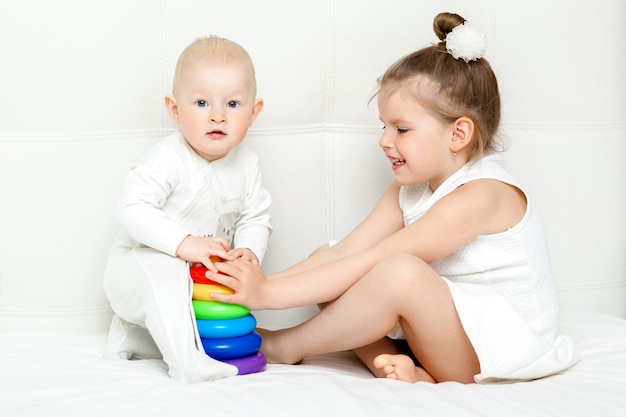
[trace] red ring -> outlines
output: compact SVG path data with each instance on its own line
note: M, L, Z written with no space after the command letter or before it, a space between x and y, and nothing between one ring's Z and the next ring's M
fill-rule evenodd
M190 275L194 283L206 284L219 285L223 285L208 278L207 279L205 275L208 270L205 266L201 265L193 265L189 267Z

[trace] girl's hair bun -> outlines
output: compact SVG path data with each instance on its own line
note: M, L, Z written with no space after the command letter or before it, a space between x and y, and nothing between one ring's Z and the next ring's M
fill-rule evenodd
M486 54L487 40L486 35L459 15L450 13L442 13L437 15L434 21L433 28L440 40L439 46L444 47L446 51L456 59L460 58L467 62L476 60L481 58Z
M444 12L437 15L434 20L433 25L433 29L435 33L442 43L445 42L447 35L456 27L462 24L466 21L464 18L457 14Z

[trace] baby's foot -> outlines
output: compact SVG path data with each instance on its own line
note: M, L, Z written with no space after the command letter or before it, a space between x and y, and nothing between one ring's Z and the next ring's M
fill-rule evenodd
M432 376L422 368L415 365L413 361L409 356L402 354L381 354L376 357L373 362L375 368L383 370L387 378L412 383L422 381L434 383L436 382Z

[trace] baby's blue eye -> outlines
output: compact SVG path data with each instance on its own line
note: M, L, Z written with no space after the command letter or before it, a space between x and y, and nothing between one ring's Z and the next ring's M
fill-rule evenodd
M227 103L227 107L232 108L237 108L239 105L240 104L236 101L231 101Z
M199 107L205 107L209 104L206 101L202 100L198 100L197 102L196 100L196 105Z

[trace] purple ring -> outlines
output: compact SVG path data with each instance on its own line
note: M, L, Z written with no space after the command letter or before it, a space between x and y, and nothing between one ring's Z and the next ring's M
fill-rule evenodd
M244 357L233 359L223 360L221 361L232 365L238 368L238 375L242 375L260 372L264 369L267 363L266 357L259 351L252 355Z

